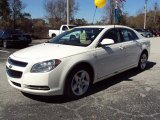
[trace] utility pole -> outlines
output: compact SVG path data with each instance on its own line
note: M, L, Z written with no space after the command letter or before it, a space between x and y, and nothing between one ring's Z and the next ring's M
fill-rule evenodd
M144 21L144 29L146 29L146 25L147 17L147 1L149 0L145 0L145 7L144 5L145 10Z
M110 24L114 24L114 1L113 0L109 0L110 4L110 9L109 7L110 11Z
M69 0L67 0L67 25L69 25Z
M115 4L114 13L114 25L117 24L118 24L118 2L119 1L115 0Z

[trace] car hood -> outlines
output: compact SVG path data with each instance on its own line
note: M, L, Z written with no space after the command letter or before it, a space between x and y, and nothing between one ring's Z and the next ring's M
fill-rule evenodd
M54 44L48 43L43 43L45 44L41 44L26 48L16 52L12 55L15 57L18 57L19 58L31 60L40 59L46 58L47 59L51 58L52 59L59 59L70 56L81 53L87 50L85 49L87 48L83 47L67 45Z

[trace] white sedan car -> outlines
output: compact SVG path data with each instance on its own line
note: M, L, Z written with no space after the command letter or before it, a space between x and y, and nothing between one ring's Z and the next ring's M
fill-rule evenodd
M91 85L107 78L115 75L132 68L136 67L140 70L144 70L146 67L149 54L150 50L150 42L134 30L128 27L122 26L117 26L110 25L106 26L92 26L78 27L64 33L63 33L47 42L42 44L37 45L27 48L23 49L12 54L8 59L6 65L6 72L8 80L11 86L25 93L33 94L38 95L61 95L65 94L69 97L81 97L85 95L88 91ZM75 36L76 33L80 33L78 34Z

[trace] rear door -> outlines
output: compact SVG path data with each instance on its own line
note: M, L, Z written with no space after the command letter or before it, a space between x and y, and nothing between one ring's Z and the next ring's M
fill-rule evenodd
M122 41L125 51L125 57L126 59L125 66L129 66L127 67L134 66L136 63L137 65L137 62L139 58L139 54L141 50L140 43L136 40L140 39L138 37L134 32L134 31L131 30L126 28L121 28L117 29L119 30L122 37L123 43Z

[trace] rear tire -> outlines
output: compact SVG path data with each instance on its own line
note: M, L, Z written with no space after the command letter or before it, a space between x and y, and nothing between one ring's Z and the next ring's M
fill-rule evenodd
M141 71L145 70L147 65L148 57L147 53L145 52L143 52L140 57L138 65L138 69Z
M86 95L89 89L92 82L91 83L92 78L90 69L83 65L82 66L78 66L71 71L68 76L66 80L65 89L65 91L64 92L67 97L73 99L80 98Z

